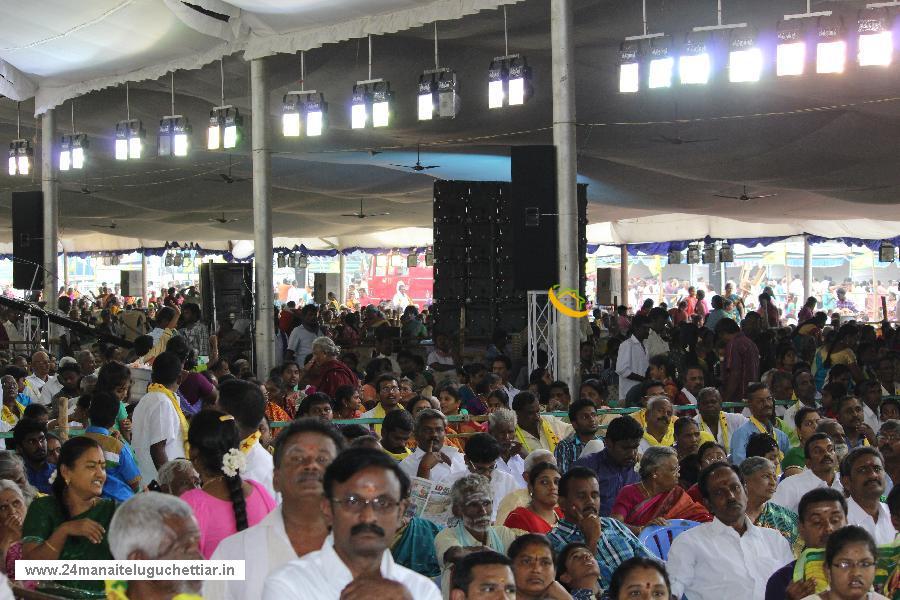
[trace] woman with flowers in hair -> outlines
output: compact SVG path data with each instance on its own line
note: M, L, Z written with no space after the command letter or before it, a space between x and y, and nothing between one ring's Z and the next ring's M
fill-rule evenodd
M219 411L210 409L199 412L191 421L188 436L190 461L200 476L202 487L184 492L180 497L191 506L200 529L200 550L205 559L209 559L222 539L256 524L262 520L276 505L272 497L260 483L250 480L242 480L240 472L246 468L246 458L239 448L241 442L236 422L232 416Z

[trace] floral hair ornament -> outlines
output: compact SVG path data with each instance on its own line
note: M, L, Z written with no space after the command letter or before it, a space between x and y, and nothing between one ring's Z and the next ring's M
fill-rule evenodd
M244 454L237 448L232 448L223 456L222 463L222 472L228 477L234 477L246 469L246 459Z

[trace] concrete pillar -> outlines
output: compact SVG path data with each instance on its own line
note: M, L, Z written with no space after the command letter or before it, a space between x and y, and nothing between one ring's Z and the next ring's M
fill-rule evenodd
M41 149L42 167L41 171L43 200L43 295L48 307L56 308L56 295L58 287L58 259L57 255L58 239L58 202L59 198L58 177L58 164L55 160L54 153L56 146L56 124L55 113L53 109L49 109L41 117L42 132Z
M553 90L553 138L556 149L557 183L559 284L561 289L580 289L580 265L585 259L579 253L579 232L576 176L577 166L575 115L574 23L572 0L551 0L551 13L552 86ZM557 378L567 383L572 390L578 390L579 356L579 322L575 318L560 316L557 341L558 369Z
M620 299L619 301L620 305L628 306L628 284L629 278L628 273L629 269L628 264L628 253L626 244L622 244L620 247ZM632 307L636 309L638 307Z
M274 323L273 255L270 191L270 151L269 143L267 66L264 58L251 60L252 166L253 181L252 185L255 259L256 309L255 346L258 378L264 380L273 364Z
M148 287L147 264L147 256L146 251L143 247L140 249L141 255L141 267L142 289L142 305L146 308L148 304L149 292Z
M804 234L804 241L803 278L804 296L797 299L797 306L802 306L805 302L807 298L813 295L812 280L812 256L810 238L809 234Z
M342 306L346 300L346 289L347 287L345 281L345 256L342 251L339 250L339 296L338 300Z

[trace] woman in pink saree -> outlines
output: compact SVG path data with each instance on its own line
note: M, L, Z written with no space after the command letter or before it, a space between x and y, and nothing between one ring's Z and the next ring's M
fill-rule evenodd
M705 507L691 498L684 489L679 486L679 466L677 453L672 447L649 447L641 458L639 470L641 483L624 486L617 497L611 512L612 517L623 522L636 536L645 527L651 525L664 525L668 519L682 519L700 522L707 522L713 519Z

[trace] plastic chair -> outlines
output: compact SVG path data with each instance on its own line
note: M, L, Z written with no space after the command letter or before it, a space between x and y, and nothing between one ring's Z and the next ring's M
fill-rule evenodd
M649 526L644 528L639 535L639 540L658 558L665 561L673 540L679 534L700 524L698 522L680 519L672 519L664 526Z

